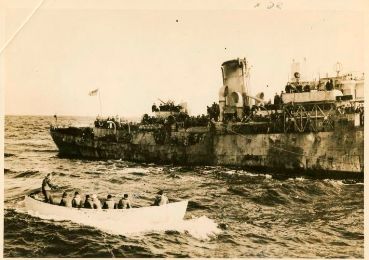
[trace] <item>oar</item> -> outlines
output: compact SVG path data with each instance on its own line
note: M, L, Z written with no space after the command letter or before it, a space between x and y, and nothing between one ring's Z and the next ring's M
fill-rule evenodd
M74 189L69 187L71 186L64 185L66 186L55 186L57 187L53 190L57 190L68 189L66 190L70 189Z
M35 194L41 192L41 188L36 188L32 190L30 190L32 191L28 193L28 195Z
M17 200L24 197L26 195L21 195L19 196L14 198L10 198L6 200L4 200L4 202L8 202L10 201ZM37 193L41 191L41 188L35 188L37 189L32 189L31 192L27 193L27 195L29 195Z

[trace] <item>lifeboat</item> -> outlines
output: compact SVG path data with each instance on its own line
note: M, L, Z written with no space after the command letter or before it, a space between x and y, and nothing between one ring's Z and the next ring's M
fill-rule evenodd
M181 201L159 206L151 206L138 208L124 209L98 209L76 208L72 208L46 203L27 195L24 199L26 210L30 213L38 216L56 220L67 220L78 223L83 223L89 225L89 223L107 223L105 222L113 223L121 228L126 227L130 229L134 226L143 226L158 225L172 223L176 223L183 220L188 204L188 200Z

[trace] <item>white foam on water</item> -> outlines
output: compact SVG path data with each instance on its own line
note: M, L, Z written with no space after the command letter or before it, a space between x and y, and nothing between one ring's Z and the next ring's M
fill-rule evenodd
M149 171L148 169L140 168L125 168L119 171L119 172L124 174L131 173L141 173L145 174L150 172Z
M217 225L215 221L206 217L205 215L201 217L188 220L183 220L179 222L166 223L153 225L154 224L146 225L140 225L139 223L133 224L129 228L125 227L117 227L107 221L104 223L101 222L97 223L93 223L92 227L93 226L99 228L104 231L108 233L120 235L138 235L144 233L153 232L176 231L189 234L194 237L201 240L209 240L214 237L221 232Z
M333 186L340 186L344 185L343 181L341 180L328 179L324 179L323 181L332 185Z
M189 220L184 220L179 227L179 231L185 232L186 231L191 235L196 238L206 240L210 239L215 236L221 233L221 229L219 229L217 224L214 220L210 219L205 216L201 216L203 217L196 218Z
M298 181L302 182L306 180L305 178L301 177L296 177L292 178L288 178L288 181Z
M264 175L253 173L247 172L243 172L242 175L245 175L251 177L255 177L264 176Z

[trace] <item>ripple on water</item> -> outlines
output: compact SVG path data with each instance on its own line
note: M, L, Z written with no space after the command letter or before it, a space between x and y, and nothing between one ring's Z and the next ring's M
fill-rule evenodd
M26 171L19 174L14 177L16 178L20 178L31 177L39 174L39 171L35 170L37 171L33 171L29 170L30 171Z

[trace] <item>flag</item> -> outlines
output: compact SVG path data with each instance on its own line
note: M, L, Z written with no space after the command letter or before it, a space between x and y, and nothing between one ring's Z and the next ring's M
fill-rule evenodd
M89 96L96 96L98 92L99 89L94 89L96 90L93 90L89 92Z

